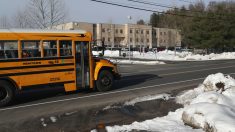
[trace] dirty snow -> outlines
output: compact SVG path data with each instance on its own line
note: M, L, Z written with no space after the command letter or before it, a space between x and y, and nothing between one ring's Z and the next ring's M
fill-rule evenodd
M149 101L154 100L161 99L168 100L172 97L171 96L170 94L167 94L163 93L165 94L151 95L145 96L136 98L129 101L124 102L123 105L126 106L133 106L137 103ZM119 108L122 106L115 106L117 105L109 106L111 105L107 106L102 110L105 110Z
M166 64L164 62L158 61L142 61L128 60L113 59L111 59L109 60L117 64L138 64L151 65L162 64Z
M160 94L158 95L150 95L142 97L139 97L129 101L125 102L124 105L126 105L130 106L130 105L134 106L136 103L148 101L160 99L169 100L170 96L170 94Z
M196 88L192 90L187 91L176 97L176 101L184 105L184 108L179 109L174 112L169 112L167 116L163 117L159 117L141 122L134 122L130 125L112 126L106 126L107 131L114 132L118 132L138 130L155 131L174 132L199 132L203 131L224 132L231 132L235 131L235 105L234 101L235 97L235 81L232 77L219 73L210 75L205 79L203 83ZM217 88L216 84L221 82L224 83L224 90ZM200 129L194 129L189 126L192 126Z
M216 54L212 53L208 55L204 55L194 54L191 52L186 51L182 52L178 52L167 50L158 52L154 53L154 52L141 53L137 51L134 51L132 56L130 57L133 58L145 59L160 60L178 61L196 61L209 60L213 60L230 59L235 59L235 52L225 52L220 54ZM105 52L105 56L108 57L119 57L119 51L114 51L106 50ZM93 55L99 55L100 51L93 51ZM128 53L126 57L127 59L128 57Z
M57 118L53 116L50 117L51 122L55 123L57 120Z

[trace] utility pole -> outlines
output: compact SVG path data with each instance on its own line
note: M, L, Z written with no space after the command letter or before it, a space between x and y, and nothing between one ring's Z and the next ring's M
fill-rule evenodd
M128 36L127 40L129 47L129 62L131 60L130 57L131 51L130 53L130 48L129 35ZM129 21L131 22L132 17L130 16L128 16ZM129 33L129 28L128 30L128 35ZM127 26L128 28L128 25Z

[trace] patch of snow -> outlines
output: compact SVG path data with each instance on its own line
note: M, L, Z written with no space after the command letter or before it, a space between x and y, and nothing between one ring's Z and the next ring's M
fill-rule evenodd
M177 102L183 104L184 108L179 109L174 112L169 112L167 116L163 117L159 117L141 122L134 122L130 125L114 126L106 126L107 131L113 132L128 131L138 130L155 131L159 131L172 132L170 131L179 132L199 132L203 131L224 132L231 132L235 131L235 105L234 101L235 95L235 81L232 77L223 75L222 73L213 74L208 76L201 85L194 89L195 90L190 90L176 97ZM224 85L224 91L220 91L216 84L222 82ZM192 127L197 128L201 129L193 129Z
M151 52L143 53L136 51L131 52L134 54L130 57L133 58L146 59L161 60L178 61L195 61L212 60L231 59L235 59L235 52L225 52L220 54L216 54L212 53L208 55L193 54L192 52L188 52L186 51L182 52L178 52L167 50L163 50L165 51L155 52ZM107 57L119 57L119 51L117 50L114 51L106 50L104 55ZM100 51L92 51L93 55L98 55L102 52ZM128 55L125 57L128 58Z
M109 105L104 108L103 109L104 111L110 109L114 109L121 108L121 106L114 106L116 105L112 106Z
M171 96L170 94L159 94L157 95L150 95L136 98L129 101L124 102L124 104L122 105L127 106L133 106L137 103L149 101L154 100L161 99L168 100L172 97ZM113 109L120 108L122 107L120 106L115 106L117 105L112 106L108 105L110 106L106 106L103 110Z
M79 111L75 111L71 112L66 112L65 115L67 116L77 113Z
M53 116L51 116L50 119L54 124L57 120L57 118Z
M129 101L125 102L124 105L130 106L130 105L134 106L136 103L148 101L160 99L169 100L170 96L169 94L162 94L158 95L150 95L142 97L139 97Z
M40 120L43 127L46 127L48 125L45 123L45 119L43 118L42 118Z
M164 62L158 61L142 61L128 60L122 60L114 59L110 59L110 61L111 61L118 64L138 64L151 65L162 64L166 64Z
M216 73L218 74L213 74L208 76L204 81L203 84L199 85L199 87L192 90L187 91L181 95L180 95L177 97L176 98L177 103L183 104L185 105L189 105L193 99L194 99L199 95L205 92L211 91L215 91L219 90L216 86L217 83L222 82L223 82L225 86L224 85L225 90L232 87L233 86L235 86L235 81L232 77L228 76L225 76L225 75L221 73Z
M178 110L174 112L170 112L167 116L159 118L155 118L150 120L148 120L141 122L133 122L133 123L129 125L115 126L110 126L106 127L106 130L109 132L126 132L136 130L154 131L174 132L202 132L202 130L198 129L192 129L191 127L187 126L186 127L181 119L181 116L183 111L182 109L178 109Z

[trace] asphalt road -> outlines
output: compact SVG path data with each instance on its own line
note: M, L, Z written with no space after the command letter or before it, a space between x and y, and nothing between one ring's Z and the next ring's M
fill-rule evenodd
M79 92L74 93L64 94L63 89L57 88L52 89L48 90L40 90L36 92L28 92L21 95L17 97L17 101L11 106L5 107L0 109L0 131L5 130L11 131L15 128L20 128L23 124L26 128L38 124L41 118L47 118L54 115L61 115L66 113L70 113L76 111L88 111L92 109L104 107L108 105L121 102L141 96L152 94L156 94L169 92L173 90L185 89L194 88L204 80L204 78L210 74L218 73L219 72L233 76L235 75L235 60L222 60L220 61L214 61L192 62L181 62L173 63L162 65L119 65L119 69L122 75L122 79L116 82L115 85L114 90L105 93L85 91Z

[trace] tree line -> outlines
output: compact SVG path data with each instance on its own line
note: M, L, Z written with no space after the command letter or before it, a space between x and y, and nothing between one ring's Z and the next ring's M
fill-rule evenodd
M207 6L203 3L199 3L191 4L187 7L183 6L180 8L176 8L168 10L164 13L159 14L154 12L150 17L150 24L154 27L170 28L179 29L182 36L182 47L194 48L207 49L207 51L212 50L211 52L231 51L235 49L235 2L231 1L225 1L221 2L210 2Z
M23 9L24 10L18 10L15 15L10 18L6 16L0 16L0 28L52 28L53 26L63 22L67 19L68 12L67 12L64 1L60 0L29 0L29 1Z

